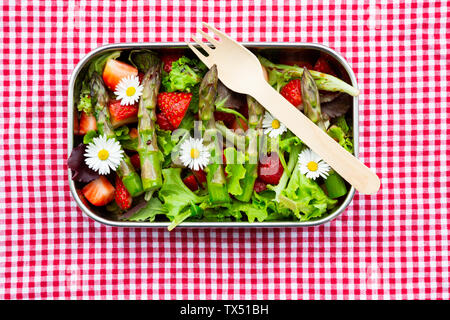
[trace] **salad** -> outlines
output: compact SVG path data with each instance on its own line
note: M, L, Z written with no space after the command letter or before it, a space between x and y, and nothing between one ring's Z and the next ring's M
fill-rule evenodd
M75 146L68 160L78 195L85 206L110 219L132 221L170 221L169 231L185 221L305 221L318 218L331 212L348 194L349 186L332 168L251 97L233 92L219 81L216 66L209 69L186 51L121 50L101 54L82 69L75 84L74 128ZM274 61L258 55L268 82L295 107L325 131L345 149L353 154L353 143L351 114L351 95L357 95L359 91L340 79L340 73L324 55L308 61L295 60Z

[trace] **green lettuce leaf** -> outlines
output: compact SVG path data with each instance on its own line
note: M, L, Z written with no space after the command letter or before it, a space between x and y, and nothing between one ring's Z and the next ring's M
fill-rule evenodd
M172 69L169 73L163 72L162 83L167 92L171 92L175 91L192 92L194 87L202 80L203 76L207 70L207 68L200 60L196 59L190 59L184 56L172 63Z
M85 134L83 138L83 142L84 144L88 144L94 141L92 140L99 135L98 134L97 131L93 130L90 130Z
M227 189L230 194L234 195L238 195L242 194L243 190L241 184L241 180L245 178L246 170L244 167L245 160L245 156L242 152L238 152L235 148L225 148L224 153L226 160L225 172L228 174L226 178L227 182Z
M338 201L329 198L316 182L300 173L300 169L297 165L293 172L288 185L281 193L279 197L279 202L282 207L288 208L302 221L306 221L323 215L328 210L333 208Z
M163 185L159 191L159 196L167 212L166 216L172 221L176 220L180 222L180 218L184 218L183 220L190 216L190 204L198 204L204 202L208 197L207 195L203 196L199 196L192 192L183 182L180 175L181 173L181 168L169 168L162 170L164 181ZM189 210L189 215L185 212Z
M116 134L116 138L118 141L125 140L130 140L131 138L129 135L129 131L130 131L128 127L126 126L122 126L114 130L115 136Z
M172 138L172 131L164 130L158 128L156 129L157 135L157 140L159 149L163 154L165 156L169 155L175 146L177 141L173 141Z
M352 133L346 122L344 115L340 117L336 118L335 122L327 131L328 135L338 142L342 147L348 151L348 152L353 153L354 149L353 148L353 142Z
M91 100L90 93L85 93L81 92L77 108L79 112L84 112L89 115L93 113L93 108Z
M192 97L188 108L188 112L190 112L194 114L196 114L198 113L199 105L199 92L200 84L196 84L191 91L192 93ZM185 116L186 118L186 115ZM184 121L184 118L183 119Z
M251 223L255 221L255 219L259 221L260 222L262 222L268 217L267 210L265 210L257 207L250 203L245 203L237 201L233 201L231 205L226 210L229 214L235 217L241 217L243 212L247 217L249 222Z
M279 203L275 201L275 192L268 190L258 193L254 192L252 199L252 205L258 209L263 210L267 212L267 217L265 221L293 220L294 216L291 210L287 208L283 208Z
M130 51L130 53L128 57L129 62L134 66L140 71L144 73L146 73L150 67L150 66L154 64L154 62L155 58L158 62L159 61L158 57L156 53L150 50L143 49L141 50L134 50Z
M141 209L128 219L130 221L148 221L153 222L158 214L166 214L168 210L164 207L159 199L155 197L152 197L144 208Z

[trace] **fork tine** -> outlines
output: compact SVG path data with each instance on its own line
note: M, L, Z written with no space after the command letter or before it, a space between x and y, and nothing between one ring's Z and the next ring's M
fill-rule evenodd
M200 29L199 29L196 31L203 35L203 37L204 37L212 44L216 47L219 45L219 42L204 31Z
M220 31L214 27L204 22L202 24L211 31L215 34L223 41L229 39L227 40L232 40L229 36L224 33Z
M187 43L188 46L197 56L209 69L212 65L207 57L206 57L197 49L191 44L189 43Z
M202 41L195 37L196 36L191 36L192 39L199 45L210 55L212 54L212 49Z

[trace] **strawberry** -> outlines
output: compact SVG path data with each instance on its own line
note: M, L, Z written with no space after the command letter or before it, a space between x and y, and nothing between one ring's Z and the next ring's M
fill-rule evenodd
M123 125L132 123L137 122L138 106L137 104L131 105L121 105L119 100L111 100L109 104L110 118L112 124L115 129Z
M122 78L132 75L133 76L138 76L138 70L134 67L130 65L123 62L112 59L109 59L106 63L103 72L103 79L106 85L110 90L115 91L116 86L120 82Z
M129 132L129 135L131 139L135 139L138 138L138 132L136 128L131 128Z
M77 194L83 204L89 208L89 204L82 192L81 190L77 189L76 190Z
M89 115L84 112L81 112L80 120L79 124L78 131L80 135L84 135L88 132L93 130L97 130L96 119L94 115Z
M301 85L301 81L298 79L294 79L287 83L281 90L281 95L285 98L293 105L297 108L301 107L302 106Z
M174 130L173 126L172 125L164 114L165 113L158 113L156 116L156 121L160 128L160 129L168 131L170 131Z
M248 126L245 121L241 118L236 118L232 124L231 127L231 129L236 130L243 130L244 132L248 130Z
M216 121L223 121L224 124L228 127L230 127L233 123L235 119L235 115L232 115L234 114L219 111L215 111L217 112L214 112L214 117Z
M78 112L75 110L74 109L73 116L73 131L75 135L79 135L79 125Z
M184 184L192 191L194 191L198 190L199 187L194 175L190 175L183 179Z
M124 185L121 179L116 174L115 185L116 189L115 194L115 200L118 206L123 210L128 210L131 206L132 202L132 198L130 194Z
M332 69L328 62L325 58L321 56L314 65L313 70L324 73L329 74L334 76L336 75Z
M115 189L105 176L100 176L100 177L86 185L82 190L82 192L86 199L92 204L96 206L104 206L110 202L114 199L114 195Z
M192 98L192 93L174 92L163 92L158 95L158 105L162 112L168 120L172 125L174 129L178 128L189 106L190 102Z
M260 161L258 168L258 175L260 180L265 183L274 185L278 184L284 170L280 160L278 154L273 152L269 155L265 155Z
M259 179L258 178L255 182L254 187L254 191L258 193L259 193L267 189L267 187L266 183L265 183Z
M198 184L203 187L206 185L206 173L202 170L192 170L193 174L195 177Z
M138 153L133 154L130 158L130 160L135 169L140 169L140 158Z
M175 52L173 53L164 54L161 58L161 59L163 63L163 70L168 73L172 70L172 63L176 61L183 56L181 55L183 54Z

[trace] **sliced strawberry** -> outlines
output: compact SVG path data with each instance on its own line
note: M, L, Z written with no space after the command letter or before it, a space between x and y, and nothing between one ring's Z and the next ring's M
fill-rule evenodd
M254 186L254 191L258 193L259 193L267 189L267 187L266 183L265 183L259 179L256 179Z
M130 158L130 160L135 169L140 169L140 158L138 153L133 154Z
M265 155L260 161L258 168L258 175L260 180L265 183L274 185L278 184L284 170L280 160L278 154L273 152L269 155Z
M174 53L169 53L162 55L161 59L163 63L163 68L165 72L169 73L172 69L172 63L176 61L183 56L182 54L177 52L172 52Z
M83 204L89 208L89 204L82 192L81 190L77 189L76 191L78 196Z
M192 170L193 174L195 177L197 182L200 186L205 187L207 182L206 173L202 170Z
M131 139L135 139L138 138L138 132L136 128L131 128L129 132L129 135Z
M293 80L292 80L288 83L282 88L280 94L284 97L293 105L297 108L300 108L302 105L301 86L301 82L299 79L295 79Z
M231 127L231 129L236 130L243 130L244 132L248 130L248 126L246 122L241 118L236 118L232 124Z
M110 90L115 91L115 88L122 78L126 77L131 75L136 76L138 75L138 70L134 67L130 65L123 62L112 59L109 59L106 64L103 71L103 79L106 85Z
M119 100L110 100L109 107L111 123L115 129L123 125L132 123L137 122L138 106L137 104L131 105L121 105Z
M334 76L336 75L335 73L328 62L325 58L321 56L314 65L313 70L324 73L329 74Z
M236 117L236 116L230 113L229 113L217 111L215 112L214 113L214 117L216 121L223 121L224 124L228 127L230 127L233 123Z
M73 131L75 135L79 135L79 124L78 113L75 109L74 111L73 116Z
M97 130L96 119L94 115L89 115L84 112L81 112L79 127L78 131L80 135L84 135L88 132L93 130Z
M160 129L170 131L174 130L173 126L172 125L164 114L165 113L159 113L156 115L156 119L158 126L159 124Z
M100 177L86 185L82 190L83 194L90 203L96 206L104 206L110 202L114 199L114 195L115 189L105 176L100 176Z
M123 210L127 210L131 207L132 201L132 197L124 185L121 179L116 174L115 185L116 189L115 194L115 200L118 206Z
M168 120L172 125L174 129L178 128L187 110L189 105L192 98L192 93L174 92L163 92L158 95L158 105L162 112Z
M194 175L190 175L183 179L184 184L192 191L194 191L198 190L199 187Z

